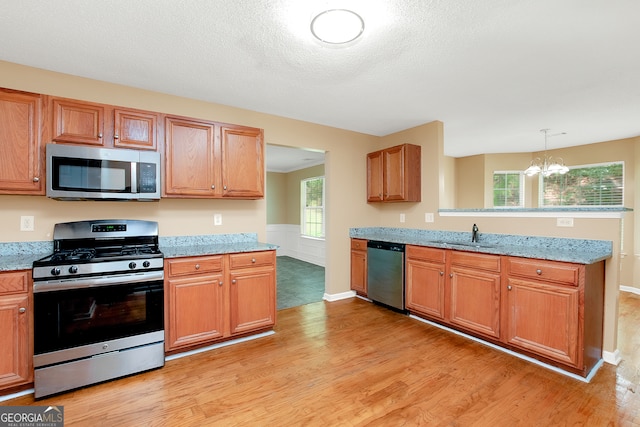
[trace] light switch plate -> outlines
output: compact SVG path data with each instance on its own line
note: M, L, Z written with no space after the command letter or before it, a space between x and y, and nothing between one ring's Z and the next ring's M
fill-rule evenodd
M425 213L425 222L430 223L434 222L434 213Z
M220 214L214 214L214 225L217 226L222 225L222 215Z
M404 213L400 213L400 223L404 223L405 221L405 215Z

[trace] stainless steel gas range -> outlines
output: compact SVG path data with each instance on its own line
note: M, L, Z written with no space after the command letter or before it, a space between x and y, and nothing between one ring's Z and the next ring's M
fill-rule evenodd
M158 226L156 222L135 220L96 220L55 224L54 230L54 253L33 263L35 398L41 397L163 366L164 362L164 256L158 248Z

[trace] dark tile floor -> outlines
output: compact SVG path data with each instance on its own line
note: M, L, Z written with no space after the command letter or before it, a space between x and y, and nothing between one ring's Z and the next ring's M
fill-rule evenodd
M322 301L325 288L325 271L324 267L319 266L290 257L286 256L277 256L277 308L278 310L307 304Z

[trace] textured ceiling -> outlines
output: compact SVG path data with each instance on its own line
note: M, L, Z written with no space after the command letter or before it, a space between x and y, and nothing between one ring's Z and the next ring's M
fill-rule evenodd
M487 152L516 152L541 150L545 144L540 129L568 133L548 141L551 149L640 135L640 0L407 0L369 1L257 0L102 0L0 0L0 60L258 111L380 136L436 120L445 122L445 154L456 157ZM337 5L351 8L361 14L366 22L364 36L349 46L338 48L324 46L310 36L309 23L313 13Z

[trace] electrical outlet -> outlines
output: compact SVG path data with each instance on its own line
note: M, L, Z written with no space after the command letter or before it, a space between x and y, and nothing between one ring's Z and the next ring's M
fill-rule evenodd
M400 223L404 223L405 221L405 215L406 214L402 213L400 215Z
M425 222L428 223L433 223L434 221L434 213L425 213Z
M21 216L20 219L20 231L34 231L34 216Z
M220 214L214 214L214 224L215 226L219 226L222 225L222 215Z
M572 227L574 226L574 222L573 218L561 217L562 218L557 218L557 226L560 227Z

